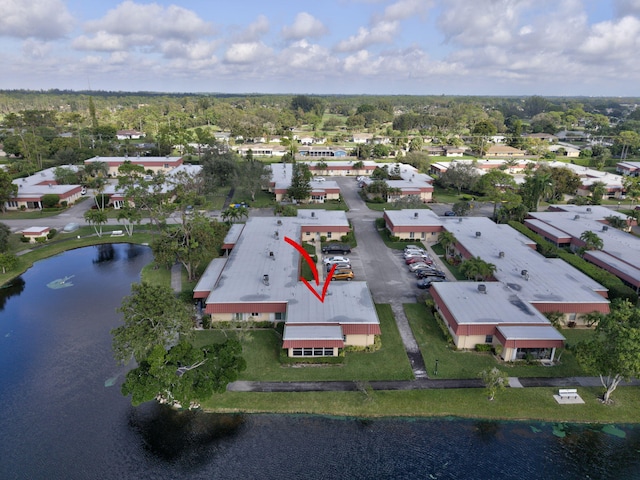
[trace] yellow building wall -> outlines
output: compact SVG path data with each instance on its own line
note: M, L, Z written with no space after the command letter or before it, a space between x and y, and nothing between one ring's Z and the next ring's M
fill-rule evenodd
M360 346L365 347L374 344L375 339L375 335L357 334L352 335L346 335L345 337L344 344L347 346Z

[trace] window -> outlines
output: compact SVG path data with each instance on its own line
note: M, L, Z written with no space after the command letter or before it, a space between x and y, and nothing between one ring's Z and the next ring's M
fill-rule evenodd
M485 343L490 344L494 343L493 342L493 336L491 335L486 335L485 339Z
M329 356L334 356L334 348L330 347L326 347L306 348L297 347L292 349L292 357L301 357L306 356L310 357Z
M235 313L234 315L234 319L235 321L239 321L243 320L243 313Z
M255 312L251 313L251 316L254 317L259 317L260 315L260 313L258 312Z
M169 168L169 164L167 163L165 163L164 166L165 169L168 169Z
M308 236L312 233L310 232L306 232L305 235Z
M410 239L414 239L415 238L415 234L414 232L410 232L409 237Z
M276 312L275 315L275 319L276 321L281 320L283 320L283 313L281 312Z
M422 240L426 239L426 234L427 233L423 232L421 234L421 239L424 239Z
M327 232L327 238L332 238L332 232Z

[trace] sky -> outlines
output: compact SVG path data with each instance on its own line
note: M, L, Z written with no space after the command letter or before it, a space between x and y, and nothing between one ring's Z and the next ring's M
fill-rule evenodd
M202 93L232 93L440 95L640 96L640 0L238 0L232 1L194 0L158 1L58 0L0 0L0 89L52 89Z

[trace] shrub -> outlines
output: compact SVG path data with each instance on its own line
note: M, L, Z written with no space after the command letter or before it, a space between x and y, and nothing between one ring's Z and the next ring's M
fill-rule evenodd
M475 349L478 352L490 352L493 350L493 346L490 344L482 344L478 343L480 344L476 344Z
M60 202L60 205L64 208L66 208L68 205L68 201L65 200L65 201Z
M376 218L375 223L377 229L384 229L386 225L385 220L383 217L379 217L381 218Z
M212 324L211 317L208 315L204 315L202 318L202 325L204 329L210 329Z
M327 237L323 235L323 236L320 237L320 239L321 243L325 243L327 239Z
M52 208L59 204L60 198L60 196L56 194L46 194L42 196L42 204L44 208Z
M29 243L30 239L27 237L23 235L20 237L20 241L24 243Z
M50 239L54 238L57 233L57 231L56 229L52 229L48 232L47 237L49 239Z

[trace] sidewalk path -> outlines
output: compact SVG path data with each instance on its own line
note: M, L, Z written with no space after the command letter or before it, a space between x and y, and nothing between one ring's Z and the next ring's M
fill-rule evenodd
M266 382L238 381L228 384L227 390L237 392L310 392L333 391L360 391L363 383L377 391L389 391L443 389L478 388L484 388L484 385L480 379L431 379L421 378L416 380L404 381L371 381L367 382L343 381L295 382ZM599 378L593 377L560 377L558 378L516 378L516 382L521 384L523 388L540 387L555 387L559 388L584 387L597 387L601 386ZM622 382L619 386L640 386L640 380L634 380L630 382Z
M182 289L182 265L179 263L175 263L171 269L171 286L172 290L176 293L181 293Z

